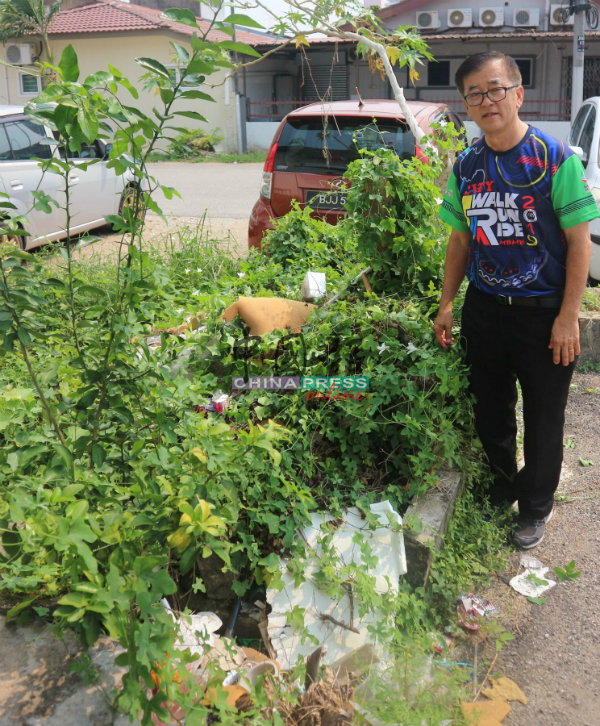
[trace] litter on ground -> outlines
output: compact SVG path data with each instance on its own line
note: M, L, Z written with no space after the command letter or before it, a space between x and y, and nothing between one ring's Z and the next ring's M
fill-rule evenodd
M385 617L383 613L371 612L363 616L359 615L359 605L350 582L344 594L338 592L332 597L319 587L317 578L322 550L322 538L328 537L328 558L333 552L341 567L361 564L363 560L360 540L368 544L373 565L365 565L366 572L374 577L376 592L381 593L398 591L400 576L407 572L403 537L401 531L402 519L388 501L370 505L371 513L376 516L380 526L372 529L356 507L348 509L340 520L326 514L317 513L312 515L311 522L300 534L307 546L308 559L304 572L305 581L296 586L295 577L288 571L286 561L280 558L280 567L283 589L268 588L267 599L272 609L268 617L268 634L277 659L283 669L289 668L299 656L308 656L314 649L314 643L305 637L307 632L318 643L327 647L326 664L330 665L356 651L372 641L368 626L375 626ZM303 627L292 624L289 613L303 611Z
M518 701L527 706L528 701L522 690L510 679L506 677L490 678L491 687L482 691L482 694L487 698L493 701Z
M515 591L527 597L538 597L545 592L556 585L555 581L549 579L545 576L549 569L547 566L542 568L534 569L528 568L522 573L512 578L509 584Z
M457 611L461 622L464 627L470 630L478 630L481 626L481 619L497 612L495 606L487 600L481 600L470 593L467 595L461 594L457 601Z

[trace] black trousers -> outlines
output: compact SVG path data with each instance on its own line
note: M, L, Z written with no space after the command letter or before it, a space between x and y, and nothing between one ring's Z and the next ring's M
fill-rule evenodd
M560 310L552 308L522 307L499 305L493 298L470 287L467 292L462 314L462 343L470 369L470 388L476 399L475 410L476 428L494 475L494 485L489 493L492 504L518 500L520 515L530 519L540 519L549 514L553 506L553 497L559 483L563 454L564 414L574 365L554 364L549 346L553 322ZM524 428L524 467L517 473L516 452L517 426L515 408L517 401L517 379L522 389Z

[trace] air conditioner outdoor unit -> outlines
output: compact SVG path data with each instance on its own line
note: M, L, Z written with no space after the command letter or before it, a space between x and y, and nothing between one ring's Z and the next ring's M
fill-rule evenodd
M8 44L5 48L5 58L8 63L19 66L28 65L32 65L32 48L30 44Z
M574 25L574 14L569 15L568 10L568 5L558 4L551 4L550 9L550 24L555 26Z
M480 9L479 14L479 27L499 27L504 25L504 9L500 7L491 7L485 8L486 7Z
M452 28L472 27L472 10L469 8L448 9L448 26Z
M416 13L417 29L440 29L440 24L439 15L438 11L422 11Z
M539 27L539 8L523 8L521 9L515 9L513 17L513 27Z

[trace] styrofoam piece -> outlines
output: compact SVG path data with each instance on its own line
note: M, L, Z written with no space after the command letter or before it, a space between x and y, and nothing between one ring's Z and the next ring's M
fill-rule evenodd
M302 284L301 293L301 299L305 302L313 302L323 297L326 293L326 274L318 272L308 271L306 274Z
M182 615L179 619L170 607L168 601L164 598L160 601L167 613L172 617L178 628L178 632L174 645L177 650L189 649L192 654L202 657L206 651L214 646L216 641L219 637L214 633L224 625L222 621L214 612L201 612L190 615Z
M318 569L318 558L321 554L320 539L326 534L321 525L334 520L336 527L328 546L338 557L342 566L352 564L361 565L363 561L361 548L355 540L357 536L369 544L372 558L377 564L373 567L365 566L369 574L375 578L375 588L378 593L398 592L399 578L407 571L403 537L400 528L403 520L388 501L372 504L370 508L381 526L372 529L357 508L350 508L344 513L342 522L327 514L313 513L310 523L300 534L315 556L308 559L304 572L307 581L296 587L294 577L288 572L285 560L279 560L284 587L280 591L267 589L267 599L272 609L268 617L268 633L278 661L283 669L289 668L299 656L306 657L313 652L315 644L303 637L302 630L289 623L286 616L295 606L304 609L304 626L317 640L319 644L327 646L327 655L323 662L328 665L361 648L367 643L374 643L368 627L377 625L386 615L375 610L361 617L357 595L353 592L353 609L348 594L337 594L333 598L319 588L313 578ZM321 617L326 615L344 624L349 624L353 611L355 633ZM395 532L389 525L400 525Z
M514 590L527 597L538 597L545 592L556 585L555 581L549 579L545 576L549 569L547 566L540 569L526 569L523 573L512 578L509 584ZM536 579L544 580L546 584L537 584L529 577L533 575Z

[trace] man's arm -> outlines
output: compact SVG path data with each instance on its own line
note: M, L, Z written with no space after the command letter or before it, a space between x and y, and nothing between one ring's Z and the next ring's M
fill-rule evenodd
M559 314L556 318L553 326L549 348L553 350L553 362L558 365L561 361L566 366L580 353L579 334L579 326L578 322L580 307L587 280L591 253L591 243L589 231L589 222L586 221L564 230L568 245L566 264L566 282L563 302Z
M470 237L470 231L463 232L453 229L448 242L444 272L444 279L439 311L434 324L434 332L441 347L445 350L454 342L452 335L453 318L452 309L452 304L465 275L468 258Z

